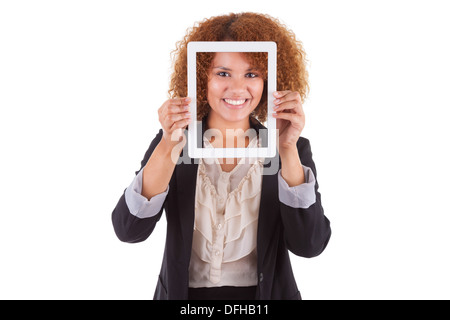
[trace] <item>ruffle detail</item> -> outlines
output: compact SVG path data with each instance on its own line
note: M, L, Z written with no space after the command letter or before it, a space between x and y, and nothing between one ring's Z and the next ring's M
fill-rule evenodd
M218 204L218 194L214 186L207 175L203 161L201 158L198 168L196 191L195 217L193 243L193 249L199 258L205 262L211 263L212 259L211 255L217 253L217 244L223 249L221 253L223 263L235 261L244 257L251 253L256 247L256 236L261 192L262 180L263 160L257 160L253 163L246 175L240 182L237 187L228 194L225 200L225 213L217 212ZM223 232L223 236L219 239L217 236L217 225L222 224Z

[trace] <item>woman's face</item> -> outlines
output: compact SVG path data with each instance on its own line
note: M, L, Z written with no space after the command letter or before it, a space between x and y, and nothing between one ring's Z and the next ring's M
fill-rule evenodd
M231 122L241 121L248 118L250 114L258 105L261 99L264 87L264 80L260 71L252 68L243 53L233 52L217 52L213 60L209 73L209 77L207 95L207 99L214 117L217 117L224 121Z

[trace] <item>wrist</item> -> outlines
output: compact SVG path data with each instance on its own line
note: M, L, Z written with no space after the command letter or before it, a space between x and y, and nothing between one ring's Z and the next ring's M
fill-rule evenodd
M171 162L176 165L187 141L184 135L182 140L178 142L174 141L168 141L164 138L162 138L160 142L156 148L158 149L158 153L160 153L163 158L170 162Z
M283 146L285 147L280 146L278 149L281 158L282 157L292 155L298 155L298 151L296 145L292 146Z
M170 155L173 148L173 147L174 146L167 142L167 140L163 137L157 146L157 147L163 155Z
M178 140L172 140L173 133L172 136L168 137L164 134L158 146L161 148L162 152L167 153L165 154L170 154L174 148L175 148L181 152L181 150L185 145L187 141L187 140L184 134L183 133L179 136Z
M300 158L297 148L284 148L279 150L282 165L281 172L280 172L283 179L285 180L289 187L297 186L305 182L304 172Z

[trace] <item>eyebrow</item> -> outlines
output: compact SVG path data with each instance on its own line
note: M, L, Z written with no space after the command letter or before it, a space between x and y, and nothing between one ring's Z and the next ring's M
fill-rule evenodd
M215 66L217 67L213 67L213 69L220 69L226 71L232 71L232 69L226 67L220 66ZM254 68L250 68L246 70L246 72L253 71L258 71L258 69Z

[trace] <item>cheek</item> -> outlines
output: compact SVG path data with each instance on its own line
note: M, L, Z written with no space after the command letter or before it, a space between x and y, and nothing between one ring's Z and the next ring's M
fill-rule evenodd
M249 88L251 91L252 96L256 99L260 100L261 99L264 88L264 81L261 79L260 81L256 81L249 86Z
M225 89L223 83L222 83L219 81L213 79L208 82L208 88L207 92L208 98L213 98L219 96L221 96L221 94Z

